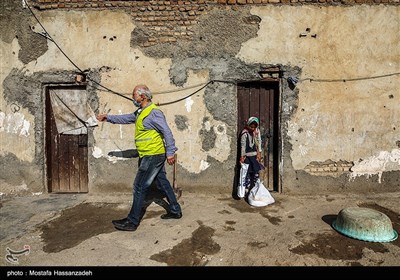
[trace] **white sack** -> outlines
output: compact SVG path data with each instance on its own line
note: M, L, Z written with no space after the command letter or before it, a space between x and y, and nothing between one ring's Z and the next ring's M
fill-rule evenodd
M237 193L238 197L243 198L244 198L245 194L245 185L244 187L245 180L249 166L249 164L241 163L241 167L240 169L238 189Z
M248 199L249 204L256 207L266 206L275 202L274 198L272 196L261 181L262 180L258 179L255 186L252 188L249 194Z

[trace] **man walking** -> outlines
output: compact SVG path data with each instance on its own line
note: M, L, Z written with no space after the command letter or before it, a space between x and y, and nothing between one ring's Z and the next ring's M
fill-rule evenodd
M133 201L131 209L127 217L120 220L113 220L112 223L118 230L132 231L136 230L140 223L143 205L146 194L153 181L156 180L157 186L166 196L170 208L166 214L161 215L161 219L180 219L182 216L182 212L173 189L166 175L165 166L165 160L171 165L175 164L175 159L174 155L177 150L174 138L163 113L152 101L152 93L146 85L138 85L134 88L132 97L134 105L139 108L131 114L117 115L99 114L96 118L100 121L106 121L115 124L130 124L135 123L135 142L139 157L138 171L133 184Z

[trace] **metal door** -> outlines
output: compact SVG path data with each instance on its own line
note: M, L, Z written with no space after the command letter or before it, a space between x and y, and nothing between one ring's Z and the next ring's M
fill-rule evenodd
M279 96L279 82L271 82L258 81L254 82L238 83L237 93L238 105L238 132L239 134L244 127L248 118L252 116L258 117L260 121L260 131L262 136L263 158L263 163L265 167L264 171L260 173L261 178L268 189L274 191L279 191L279 161L278 157L279 151L279 126L278 122Z
M55 118L50 99L50 91L48 88L46 91L46 162L47 172L47 185L49 193L83 193L88 192L88 134L82 134L74 135L58 133ZM68 90L77 90L76 87L59 87L50 89L61 94L68 94ZM79 88L85 93L85 88Z

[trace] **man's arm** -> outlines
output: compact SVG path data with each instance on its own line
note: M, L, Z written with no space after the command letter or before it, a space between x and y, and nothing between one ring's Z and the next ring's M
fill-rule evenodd
M135 123L136 119L136 112L133 113L120 115L116 115L100 114L96 116L96 119L99 121L106 121L115 124L128 124Z

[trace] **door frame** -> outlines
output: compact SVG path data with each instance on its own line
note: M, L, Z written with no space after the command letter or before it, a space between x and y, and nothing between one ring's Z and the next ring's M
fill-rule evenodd
M280 125L281 121L280 117L281 107L281 84L279 78L272 79L264 79L252 81L249 81L238 83L237 96L237 130L239 135L244 126L244 119L250 116L241 116L241 107L239 95L239 87L246 85L258 90L262 89L267 91L273 90L273 98L272 103L273 109L272 114L274 115L269 117L274 122L267 126L268 127L272 126L272 134L268 142L268 148L272 143L273 150L272 148L273 163L271 172L273 177L272 178L272 186L267 186L270 191L282 192L281 175L281 148L282 150ZM261 131L261 133L264 137L268 137L268 131ZM269 152L265 150L263 156L265 158L265 152ZM259 113L255 114L258 118ZM238 154L241 152L238 148ZM252 95L250 91L250 99ZM264 144L262 148L266 148ZM268 167L266 164L266 170ZM268 153L267 158L268 160Z
M42 85L43 91L42 89L43 111L43 121L42 125L44 133L43 134L43 170L43 177L44 187L47 193L66 193L64 192L55 192L50 189L49 178L50 174L48 172L49 168L48 155L48 138L50 133L48 129L51 124L47 123L51 120L47 118L48 114L49 106L51 106L49 93L50 89L76 89L83 90L87 92L87 88L86 83L79 84L73 83L47 83ZM88 131L86 147L87 151L86 156L87 169L86 174L87 178L86 183L86 191L80 192L66 192L69 193L89 193L89 159L88 155L89 145L89 129Z

